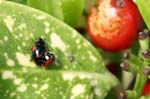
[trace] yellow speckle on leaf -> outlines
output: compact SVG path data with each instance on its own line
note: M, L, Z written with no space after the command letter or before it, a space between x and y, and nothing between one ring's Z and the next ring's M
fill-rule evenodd
M22 79L17 78L13 80L13 81L15 85L19 85L21 83Z
M46 90L48 89L49 85L46 83L42 85L40 89L41 91Z
M85 91L85 85L81 84L78 84L74 86L71 91L72 95L71 94L71 99L76 99L76 97L84 93Z
M13 79L17 77L12 73L14 72L11 71L3 71L2 74L2 79Z
M32 62L30 61L31 57L29 54L24 54L20 52L16 52L16 57L18 61L19 64L23 66L31 67L35 67L36 65Z
M7 65L10 66L14 66L15 64L15 63L12 59L8 59L7 61Z
M14 20L12 17L13 16L6 16L6 18L4 18L4 21L7 27L10 32L13 32Z
M63 52L65 52L67 49L67 44L66 46L65 41L64 43L60 36L55 33L52 33L50 37L52 44L52 45L54 48L58 48Z
M4 36L4 41L8 41L8 37L6 36Z
M17 91L22 92L26 91L27 89L27 85L23 84L21 84L17 89Z

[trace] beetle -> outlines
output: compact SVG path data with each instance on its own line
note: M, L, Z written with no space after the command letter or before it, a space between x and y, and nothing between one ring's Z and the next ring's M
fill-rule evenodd
M32 47L32 51L31 60L33 60L37 65L47 67L53 63L55 59L55 54L49 51L47 47L46 48L46 44L45 41L41 38L40 38L34 43L36 44Z

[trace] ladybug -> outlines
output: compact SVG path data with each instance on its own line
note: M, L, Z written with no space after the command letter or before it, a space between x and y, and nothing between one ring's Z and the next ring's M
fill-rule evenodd
M37 65L47 67L53 63L55 59L55 54L49 51L47 47L46 48L46 44L45 41L41 38L40 38L34 43L36 44L32 47L32 51L31 60L33 60Z

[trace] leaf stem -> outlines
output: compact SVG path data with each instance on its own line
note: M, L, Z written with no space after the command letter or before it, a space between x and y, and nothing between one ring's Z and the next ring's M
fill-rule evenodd
M136 82L133 90L136 92L137 97L140 97L143 90L144 86L145 85L148 78L148 77L142 74L137 74ZM136 97L135 99L137 99Z

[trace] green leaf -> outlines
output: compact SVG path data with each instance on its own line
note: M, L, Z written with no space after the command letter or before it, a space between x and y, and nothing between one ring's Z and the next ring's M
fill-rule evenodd
M150 18L149 17L150 9L149 4L150 6L150 0L145 0L147 1L143 0L136 0L136 2L141 13L146 24L149 29L150 29Z
M62 0L62 6L64 17L64 22L65 22L73 27L75 27L77 24L79 20L83 10L84 6L84 0Z
M39 9L48 13L56 17L61 20L65 20L63 21L65 22L71 26L74 27L76 26L79 20L83 10L84 0L28 0L28 5L35 8Z
M87 98L90 99L94 98L89 96L99 97L100 99L104 99L110 89L118 83L115 77L109 73L106 69L102 58L93 46L78 33L67 25L47 14L38 10L25 6L16 3L5 1L1 1L0 4L0 60L0 99L16 99L20 98L27 99L44 99L49 99L51 96L51 99L83 99ZM40 37L44 38L47 44L49 49L55 53L56 57L56 61L50 66L46 69L36 66L34 62L31 59L31 50L34 45L35 40ZM81 91L76 92L77 88ZM98 88L99 93L95 92Z
M63 20L63 13L61 5L61 0L28 0L27 4L32 7L37 8L35 9L39 9L48 13L56 17L61 20Z
M27 0L8 0L6 1L11 1L23 4L27 4Z
M90 73L84 72L76 72L56 71L47 71L43 70L33 71L25 71L27 72L21 71L10 71L6 70L8 71L1 71L0 74L1 75L0 80L1 84L0 85L0 98L3 99L16 99L20 98L25 99L70 99L93 99L95 98L91 97L94 92L95 91L91 88L95 88L94 87L98 89L98 97L100 97L100 99L103 99L107 94L111 87L112 86L116 85L117 84L110 79L114 79L111 75L105 74Z

